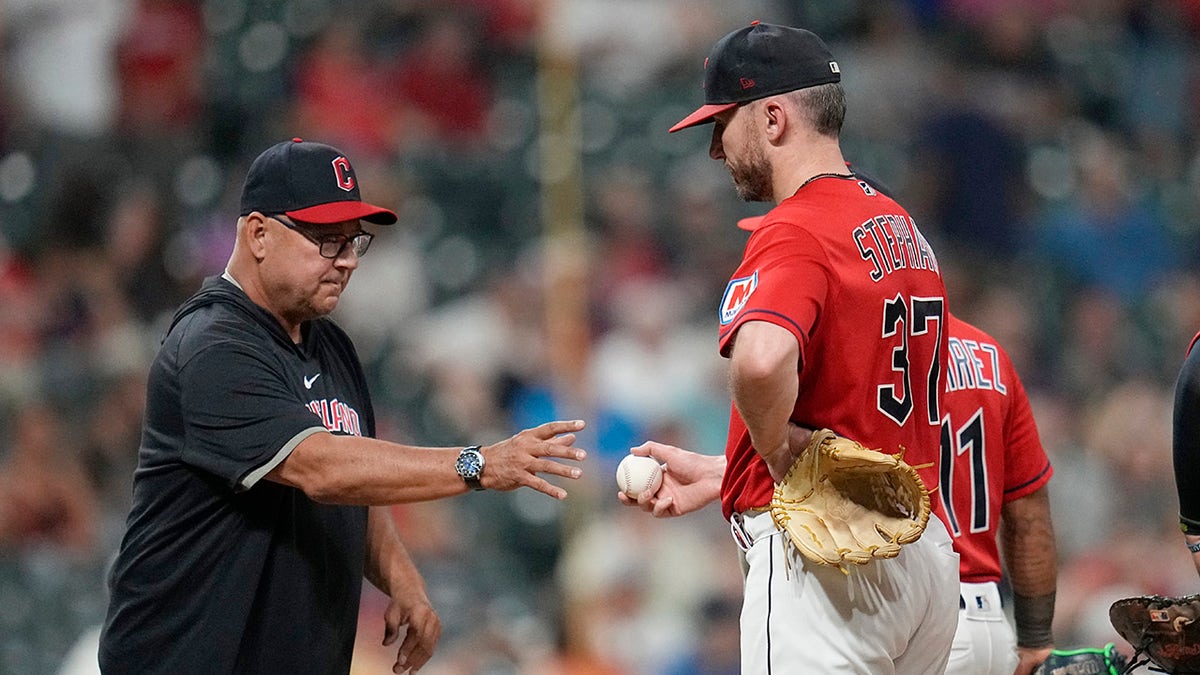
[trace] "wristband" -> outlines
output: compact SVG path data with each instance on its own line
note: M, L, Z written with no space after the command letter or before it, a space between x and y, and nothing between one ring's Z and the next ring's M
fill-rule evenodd
M1013 611L1016 627L1017 647L1033 649L1040 648L1053 644L1052 622L1054 612L1055 592L1044 595L1031 597L1013 593Z

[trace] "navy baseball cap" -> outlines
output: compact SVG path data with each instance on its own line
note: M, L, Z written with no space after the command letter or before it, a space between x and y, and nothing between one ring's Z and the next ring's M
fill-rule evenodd
M747 102L791 91L841 81L840 68L825 43L816 34L803 29L754 21L748 26L728 33L715 44L705 62L704 88L705 104L672 127L670 132L709 122L715 115Z
M243 188L240 215L244 216L254 211L269 214L283 213L300 222L326 224L359 219L378 224L394 224L398 217L393 211L362 201L356 176L348 158L337 149L324 144L294 138L275 145L262 152L250 166Z

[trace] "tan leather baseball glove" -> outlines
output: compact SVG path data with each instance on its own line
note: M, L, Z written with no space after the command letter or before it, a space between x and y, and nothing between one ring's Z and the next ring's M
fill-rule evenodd
M808 559L819 564L835 565L847 573L846 563L862 565L876 559L896 557L904 544L916 541L924 531L930 515L930 497L916 470L901 459L901 455L891 455L871 449L826 429L815 431L807 447L797 458L783 480L776 484L770 510L773 522L787 534L791 543Z

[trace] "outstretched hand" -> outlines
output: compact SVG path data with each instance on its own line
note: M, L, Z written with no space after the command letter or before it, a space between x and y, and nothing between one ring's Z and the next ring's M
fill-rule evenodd
M696 511L718 499L726 462L725 456L703 455L653 441L649 441L631 449L631 454L651 457L664 466L662 486L654 493L644 492L635 500L618 491L618 499L624 504L637 507L657 517L675 517Z
M573 447L576 437L575 432L584 428L585 424L582 420L548 422L533 428L524 430L504 441L480 448L486 463L480 480L485 488L501 491L509 491L522 487L528 487L560 500L567 496L566 490L550 483L539 474L554 475L577 480L582 474L581 468L566 465L553 460L560 459L579 461L585 460L587 454L584 450Z

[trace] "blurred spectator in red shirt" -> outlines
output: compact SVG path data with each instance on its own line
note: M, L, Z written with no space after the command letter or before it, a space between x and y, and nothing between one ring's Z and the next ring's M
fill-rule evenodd
M39 351L43 309L35 274L26 260L8 249L0 236L0 305L5 308L0 314L0 361L11 379L15 370L19 370L18 376L33 366ZM4 394L11 395L18 392L8 391L9 386L0 386Z
M294 73L295 91L295 128L298 134L333 144L356 157L383 157L391 154L398 142L394 103L389 100L379 68L371 60L365 50L359 24L352 20L338 19L327 25L313 44L297 61Z
M116 48L116 58L120 88L119 125L122 130L136 136L154 136L174 134L194 127L203 109L204 24L198 3L179 0L139 0Z
M440 14L428 17L428 23L422 27L415 44L403 54L392 76L392 82L397 104L404 107L402 119L405 135L420 144L421 140L449 143L453 145L469 145L481 139L485 130L492 97L492 84L476 53L480 40L472 25L455 15Z
M66 450L64 429L66 421L49 406L31 403L19 410L10 432L6 460L0 467L0 549L19 549L46 543L83 556L91 555L97 542L97 507L92 489L77 459Z
M519 52L534 48L533 42L537 36L541 0L454 0L453 4L459 5L467 11L476 13L481 19L484 37L493 50L505 52ZM433 4L440 5L440 0Z

